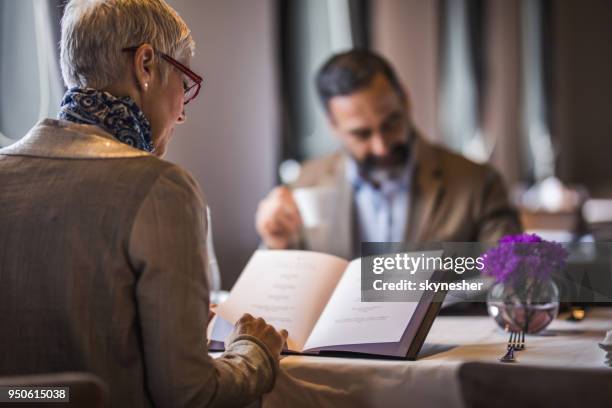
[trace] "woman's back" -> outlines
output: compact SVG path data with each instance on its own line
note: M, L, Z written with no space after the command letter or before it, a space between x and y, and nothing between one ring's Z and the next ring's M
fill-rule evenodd
M145 406L149 404L144 381L144 361L136 296L140 271L130 253L133 248L132 231L144 202L154 186L169 172L183 172L173 165L109 139L99 141L119 148L117 157L103 157L105 148L89 150L88 157L66 157L66 143L75 143L55 125L63 122L45 121L37 145L48 145L48 152L23 149L19 152L0 156L0 311L4 333L15 334L0 337L0 375L8 375L66 371L87 371L96 373L108 382L115 400L126 406Z

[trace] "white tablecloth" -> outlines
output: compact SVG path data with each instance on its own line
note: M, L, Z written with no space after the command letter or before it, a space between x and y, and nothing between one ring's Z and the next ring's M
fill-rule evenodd
M263 407L408 407L463 407L457 372L462 362L473 361L498 362L498 358L504 353L508 335L501 331L490 317L470 317L440 316L436 320L426 342L426 349L442 348L447 350L412 361L399 361L327 357L291 356L283 358L281 362L281 373L272 392L263 397ZM517 353L518 364L525 365L579 367L604 367L605 352L597 346L604 339L606 330L612 330L612 309L594 309L589 311L585 320L578 323L565 321L562 316L550 325L544 335L526 336L527 349Z

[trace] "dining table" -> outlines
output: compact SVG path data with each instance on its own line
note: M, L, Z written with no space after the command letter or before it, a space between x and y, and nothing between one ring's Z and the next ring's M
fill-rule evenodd
M433 324L418 358L412 361L398 359L394 360L362 357L321 356L299 355L283 356L280 362L280 370L273 390L264 396L261 402L262 407L455 407L464 407L459 375L459 367L468 362L484 362L504 364L498 360L506 351L508 336L490 316L438 316ZM605 364L605 352L597 345L605 339L606 331L612 330L612 308L597 307L588 309L586 316L582 321L567 320L568 314L561 313L543 332L536 335L526 335L526 348L515 353L516 361L510 364L539 367L588 368L609 369L612 376L612 369Z

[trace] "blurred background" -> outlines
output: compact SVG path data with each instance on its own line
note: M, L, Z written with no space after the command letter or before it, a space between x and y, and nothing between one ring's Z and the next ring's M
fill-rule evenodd
M316 98L313 80L317 68L333 53L356 47L375 49L391 61L409 92L416 124L427 137L476 161L489 162L503 174L527 228L560 240L612 240L612 46L612 2L608 0L168 0L191 27L198 48L191 68L204 75L204 85L197 101L187 107L187 123L178 127L166 158L188 169L200 183L211 209L216 251L225 289L230 288L258 244L253 217L260 199L282 179L289 180L298 163L338 148ZM0 0L0 147L12 144L42 117L55 117L64 90L59 72L58 51L59 29L63 0Z

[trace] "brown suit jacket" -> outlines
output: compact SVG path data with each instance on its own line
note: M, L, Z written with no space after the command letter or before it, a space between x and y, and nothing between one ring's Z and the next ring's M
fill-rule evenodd
M502 235L521 232L521 226L516 212L510 205L504 184L498 173L488 165L477 164L444 148L425 141L422 136L416 136L413 143L414 168L405 234L405 241L414 243L427 242L496 242ZM305 163L294 187L333 187L339 194L329 211L334 214L327 239L321 239L321 234L311 234L309 230L304 231L303 248L323 251L347 258L356 257L354 242L358 239L353 216L353 191L345 175L346 154L337 153ZM321 242L325 242L325 248L321 247Z
M277 362L261 342L243 335L227 347L227 352L215 361L207 354L206 333L209 296L206 275L206 222L204 200L196 183L190 175L179 167L121 143L96 127L46 119L38 124L21 141L0 151L0 365L0 376L9 376L67 371L85 371L97 374L108 383L112 407L162 407L239 406L254 400L273 386Z

